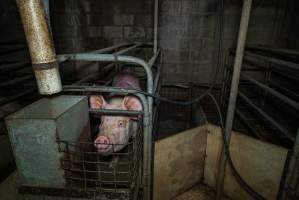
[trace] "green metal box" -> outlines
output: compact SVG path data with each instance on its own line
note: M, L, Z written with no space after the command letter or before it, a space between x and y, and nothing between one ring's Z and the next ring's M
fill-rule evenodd
M71 141L75 142L81 140L90 134L89 116L88 101L86 97L80 96L73 96L64 95L56 97L39 99L40 100L7 117L6 122L12 147L20 178L20 183L22 186L55 188L62 188L65 186L64 171L61 167L60 161L63 155L64 154L59 152L57 139Z

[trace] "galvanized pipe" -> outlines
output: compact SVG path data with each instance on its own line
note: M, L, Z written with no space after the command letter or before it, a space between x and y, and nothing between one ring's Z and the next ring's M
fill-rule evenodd
M236 109L236 115L246 126L250 131L251 132L260 139L263 140L264 140L264 136L263 138L260 133L254 128L253 127L248 121L242 111L238 109Z
M55 52L53 40L49 25L46 19L46 14L41 0L16 0L18 6L24 29L29 49L37 83L40 94L49 95L57 93L61 91L62 87L59 70Z
M246 95L241 92L239 92L239 97L248 105L269 122L274 126L289 139L293 142L295 141L295 139L293 135L287 130L282 126L274 119L271 117L261 109L252 102Z
M240 25L239 30L238 40L236 54L234 64L233 76L232 78L230 94L227 113L226 120L225 128L224 132L227 145L229 146L234 117L237 97L238 91L239 82L245 47L248 27L249 22L252 3L252 0L244 0L243 5ZM216 199L219 200L222 198L223 190L224 178L227 160L227 156L226 152L225 145L223 145L220 159L219 164L217 179L216 192Z
M108 47L102 49L96 50L89 52L90 53L102 54L103 53L110 53L116 49L123 47L131 46L135 44L133 43L121 43L123 44L119 44Z
M242 77L243 78L246 80L247 80L260 88L268 92L272 95L276 97L290 106L299 112L299 103L296 102L282 94L269 87L264 84L259 82L254 79L253 79L248 76L243 74Z
M141 111L122 110L103 109L89 109L89 113L97 115L108 115L106 114L113 115L130 116L139 116L143 115L143 112Z
M245 56L250 57L261 59L261 60L269 62L275 64L283 66L293 70L299 70L299 64L287 61L286 61L279 59L267 56L261 55L254 53L246 51L245 54Z
M159 11L158 13L159 7L159 0L155 0L154 5L154 49L153 47L154 51L154 55L158 54L157 53L158 47L158 17Z
M248 48L246 49L254 49L268 51L279 53L286 54L290 55L299 56L299 51L292 49L276 48L267 47L263 46L255 45L257 46L251 45L246 47Z
M114 53L114 55L121 55L126 53L132 50L136 49L144 44L142 43L137 43L134 45L129 47Z

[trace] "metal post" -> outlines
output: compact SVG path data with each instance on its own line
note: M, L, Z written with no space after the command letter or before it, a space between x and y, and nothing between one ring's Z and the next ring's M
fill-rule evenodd
M229 145L234 117L235 112L236 102L238 91L239 82L244 53L244 50L246 42L247 33L251 10L252 0L244 0L243 4L241 20L239 30L238 41L234 65L233 75L231 85L230 95L227 113L224 134L225 132L225 138L228 145ZM223 191L224 178L227 159L225 144L222 148L221 157L219 163L217 182L216 189L216 199L219 200L221 199Z
M22 21L29 49L37 83L39 90L40 94L48 95L57 93L61 91L62 87L59 70L54 47L53 39L51 34L49 25L46 19L46 14L41 0L17 0L17 3Z
M287 168L285 179L284 181L284 185L282 195L282 199L289 199L287 198L290 194L291 197L296 191L296 187L298 183L299 169L298 170L299 162L299 129L298 129L296 138L294 144L291 154L290 160L288 165Z
M158 42L158 14L159 14L158 12L159 0L155 0L154 5L154 55L156 55L158 47L157 48L158 44L157 44Z

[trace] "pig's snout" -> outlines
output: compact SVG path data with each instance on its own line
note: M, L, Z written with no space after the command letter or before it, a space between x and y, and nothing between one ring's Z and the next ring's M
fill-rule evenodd
M95 146L99 152L103 152L102 151L104 152L108 150L109 150L110 145L111 147L110 138L106 136L98 136L95 141L94 144L95 142Z

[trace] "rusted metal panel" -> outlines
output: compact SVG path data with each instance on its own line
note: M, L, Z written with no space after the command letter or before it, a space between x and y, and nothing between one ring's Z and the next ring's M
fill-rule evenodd
M44 98L28 106L6 118L9 135L13 150L20 179L21 186L50 187L50 188L54 187L63 188L65 183L64 172L60 163L63 153L59 153L58 148L57 139L72 141L78 141L85 134L89 134L89 123L88 102L86 97L76 96L63 96L65 95L53 98Z

